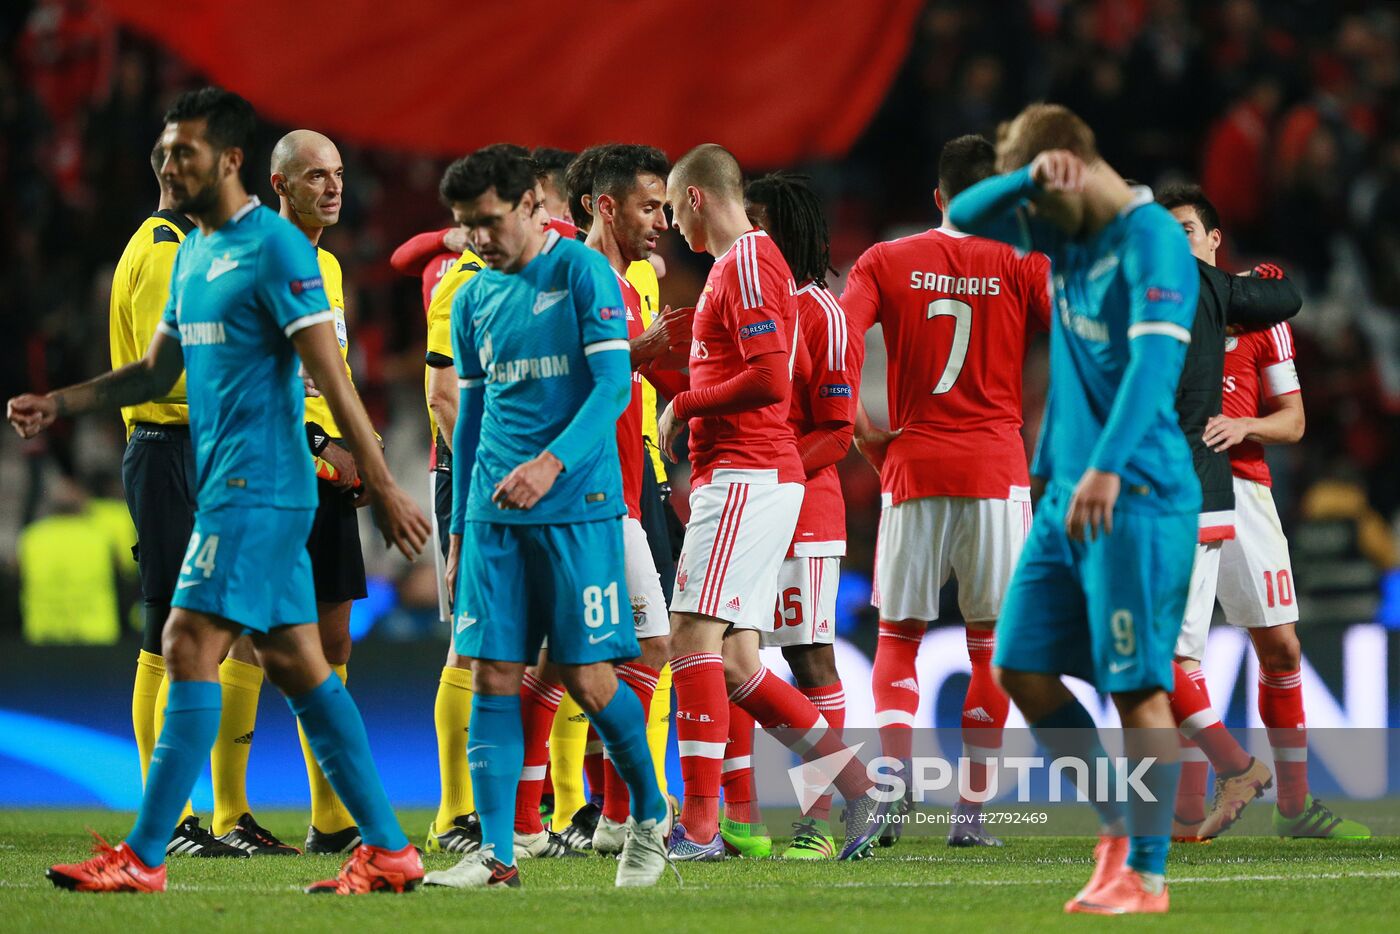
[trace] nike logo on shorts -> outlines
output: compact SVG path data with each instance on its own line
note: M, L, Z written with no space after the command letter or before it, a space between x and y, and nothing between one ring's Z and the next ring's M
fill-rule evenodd
M588 638L590 645L596 645L610 638L617 633L612 631L600 636L590 633Z
M200 580L194 580L190 581L182 581L177 584L177 589L181 590L196 586L197 586L203 582Z
M1133 667L1137 664L1136 660L1124 662L1112 662L1109 667L1111 673L1116 674L1127 670Z

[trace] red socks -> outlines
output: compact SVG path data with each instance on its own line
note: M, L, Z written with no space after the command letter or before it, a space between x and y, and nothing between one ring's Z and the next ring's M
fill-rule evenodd
M630 811L630 792L625 782L604 753L604 799L602 807L603 816L618 823L625 823ZM645 724L649 718L652 699L656 689L659 672L636 662L618 666L616 672L618 679L635 691L642 709Z
M809 700L826 721L831 732L839 738L844 727L845 715L845 697L842 684L839 680L833 684L811 688L799 688L800 692ZM827 793L818 798L811 808L804 814L808 817L823 820L829 820L832 803L832 795Z
M1180 822L1189 825L1199 824L1206 816L1205 800L1209 783L1208 776L1210 763L1205 754L1195 742L1178 729L1181 760L1180 776L1175 807L1175 817ZM1203 670L1198 668L1188 672L1178 664L1174 669L1174 676L1178 683L1184 674L1195 687L1206 705L1210 704ZM1183 715L1177 711L1179 705L1183 710L1196 704L1189 686L1172 694L1173 716L1180 719ZM1178 693L1182 699L1177 701Z
M994 761L1000 756L1004 728L1009 711L1009 699L996 684L991 663L995 639L993 631L967 628L966 641L971 667L971 675L961 719L964 755L969 761L965 789L960 789L979 800L970 801L967 794L961 795L962 803L978 806L988 787L989 760Z
M604 745L590 722L587 733L583 768L588 787L589 800L601 806L605 790Z
M724 811L726 819L739 823L757 823L762 821L755 800L752 761L754 742L755 720L750 714L736 704L730 703L728 740L721 773L724 801Z
M761 666L758 671L730 695L730 699L754 716L757 722L806 761L813 761L842 752L846 747L838 735L829 729L823 717L801 692ZM852 756L834 780L836 787L848 801L865 794L873 785L861 760Z
M1259 675L1258 711L1266 728L1274 759L1278 782L1277 790L1279 811L1286 817L1295 817L1303 810L1308 792L1307 767L1307 742L1300 670L1281 673L1266 672L1261 668Z
M906 762L912 756L912 730L920 699L916 662L923 635L921 630L898 626L881 620L872 676L872 683L876 713L876 724L879 729L883 754Z
M729 703L725 683L723 662L719 653L692 653L673 658L671 664L676 700L676 725L685 795L680 818L690 838L701 843L710 842L718 831L718 804L721 768L729 731Z
M1214 767L1217 775L1232 775L1243 771L1249 767L1251 757L1228 732L1212 707L1204 688L1204 679L1194 680L1179 664L1174 662L1174 687L1170 698L1171 708L1181 734L1199 746Z
M524 740L524 763L516 798L515 831L523 833L537 833L543 830L539 809L549 761L549 736L555 714L564 694L563 688L549 685L527 671L524 675L521 690L522 725Z

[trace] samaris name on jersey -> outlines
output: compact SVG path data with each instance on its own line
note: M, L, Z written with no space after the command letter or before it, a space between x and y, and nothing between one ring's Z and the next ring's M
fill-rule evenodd
M930 272L913 271L911 275L910 288L917 290L931 291L951 295L982 295L995 296L1001 294L1001 283L999 277L958 277Z

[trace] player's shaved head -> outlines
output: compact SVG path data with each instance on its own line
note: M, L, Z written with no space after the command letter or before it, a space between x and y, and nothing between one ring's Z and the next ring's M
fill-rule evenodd
M698 146L688 152L677 161L671 173L669 187L682 191L691 186L715 197L743 203L743 184L742 171L736 158L726 149L718 144L706 143Z
M338 153L334 143L325 135L311 129L297 129L286 134L274 146L271 158L271 172L276 175L293 176L318 155L327 150Z

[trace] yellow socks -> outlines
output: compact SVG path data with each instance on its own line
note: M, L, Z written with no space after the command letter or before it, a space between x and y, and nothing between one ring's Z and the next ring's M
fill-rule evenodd
M672 675L669 663L660 670L657 686L652 700L647 729L647 741L652 754L657 779L663 796L668 794L666 775L667 746L670 728Z
M155 699L154 718L154 740L152 744L152 751L163 730L170 682L168 677L163 677L160 684ZM180 824L193 814L191 803L187 801L179 819Z
M230 657L220 665L220 680L222 687L222 708L219 732L210 756L214 803L212 831L217 837L232 831L242 813L250 811L246 794L246 771L256 721L258 701L264 673L260 666L242 662Z
M133 731L138 750L143 788L157 737L155 724L156 703L165 674L165 664L162 656L141 650L138 656L132 699L132 719Z
M353 826L355 821L338 797L317 763L299 720L298 733L307 770L311 801L311 825L323 833L334 833ZM346 665L336 665L331 668L344 684L347 680Z
M434 709L441 787L440 805L434 823L434 830L440 833L449 828L455 818L472 812L475 807L466 752L473 694L470 670L446 666L442 671Z
M566 693L556 713L550 736L550 774L553 786L555 806L551 827L558 833L568 827L575 812L586 803L583 781L583 766L589 723L580 706Z

